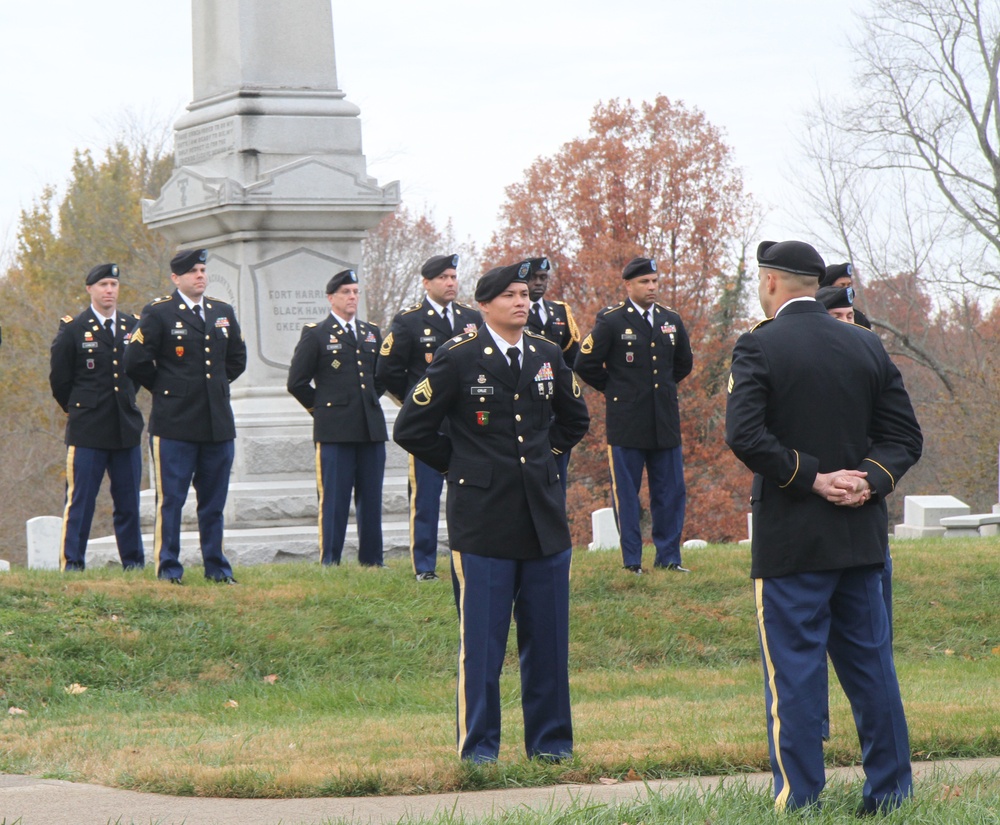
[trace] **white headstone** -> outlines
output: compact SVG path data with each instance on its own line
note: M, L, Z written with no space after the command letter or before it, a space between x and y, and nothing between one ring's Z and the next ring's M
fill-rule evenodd
M52 516L40 516L28 520L26 524L27 540L27 567L33 569L60 569L59 551L62 527L62 518Z
M592 513L593 542L588 546L589 550L617 549L620 545L620 537L614 516L613 508L601 508Z
M0 559L0 572L9 572L11 568L10 567L10 562L4 559Z

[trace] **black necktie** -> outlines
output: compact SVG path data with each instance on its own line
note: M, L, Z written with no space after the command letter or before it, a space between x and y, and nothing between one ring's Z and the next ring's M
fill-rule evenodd
M202 309L201 305L196 305L192 308L196 316L200 319L201 319L202 315Z
M536 303L532 303L530 311L536 322L540 325L542 324L539 305L536 301Z
M519 381L521 370L519 360L520 352L517 347L512 347L507 350L507 354L510 360L510 368L514 378L515 387Z
M113 319L109 318L105 320L104 325L105 330L110 334L113 339L115 337L114 328L114 324Z
M648 309L643 313L643 317L648 325L651 327L652 324L649 311Z
M446 326L449 331L455 331L449 317L449 312L447 307L443 307L441 314Z
M351 345L356 347L357 341L355 334L352 327L352 325L349 321L346 325L346 337L348 341Z

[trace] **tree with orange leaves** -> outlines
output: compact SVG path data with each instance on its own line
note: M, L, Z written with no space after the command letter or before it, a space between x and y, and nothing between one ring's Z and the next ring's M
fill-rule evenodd
M523 180L508 187L500 215L501 225L484 253L484 260L498 264L536 255L547 255L553 266L553 293L573 306L582 328L589 329L599 308L622 300L621 272L624 264L638 255L656 258L659 274L659 300L681 313L690 336L696 366L681 392L682 433L689 495L686 536L728 541L745 535L747 478L725 449L723 438L725 382L736 323L742 320L747 275L744 260L757 210L744 191L742 176L719 129L708 122L703 113L661 95L651 102L609 101L595 106L588 135L566 143L554 156L538 158L525 172ZM575 541L585 541L590 531L589 512L610 502L603 401L597 394L588 394L592 420L590 436L573 452L568 500Z

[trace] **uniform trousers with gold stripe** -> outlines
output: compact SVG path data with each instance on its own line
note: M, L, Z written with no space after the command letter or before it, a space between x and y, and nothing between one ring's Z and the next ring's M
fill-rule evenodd
M383 566L382 523L382 493L385 464L385 441L360 442L317 443L317 477L320 502L319 515L321 563L325 565L340 565L349 515L352 490L354 497L359 546L358 561L362 566Z
M494 762L498 757L501 734L500 679L512 613L515 621L519 655L526 756L559 759L572 755L573 741L568 673L569 621L569 580L571 549L557 554L526 559L496 558L452 551L452 577L460 628L457 701L457 739L460 758L478 762Z
M791 810L815 804L825 783L822 732L827 696L827 652L851 706L860 740L865 781L862 797L866 811L890 811L913 792L907 727L892 655L890 629L882 589L882 565L859 567L754 579L758 626L763 665L768 737L777 809Z
M161 579L180 579L184 571L179 558L182 512L190 486L194 486L197 499L197 513L200 543L205 578L218 581L232 576L232 569L223 551L224 510L228 494L229 477L234 458L234 441L194 442L151 436L156 502L154 533L157 575Z
M113 510L113 525L120 558L124 569L142 568L144 564L144 551L140 525L139 495L142 471L141 446L110 450L75 446L69 446L67 453L67 485L61 544L60 565L63 570L85 570L85 556L97 498L105 474L109 476Z
M439 519L441 498L445 475L411 455L409 459L410 466L409 489L411 560L415 574L435 572L437 556Z
M619 531L624 567L641 565L642 549L639 496L644 467L646 469L655 553L654 565L658 567L681 563L680 542L686 510L686 490L683 471L682 448L642 449L610 445L609 452L614 510Z

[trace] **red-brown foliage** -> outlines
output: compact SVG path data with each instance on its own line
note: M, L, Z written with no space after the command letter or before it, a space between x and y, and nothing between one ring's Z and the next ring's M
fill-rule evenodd
M537 159L525 172L523 180L508 187L500 215L501 225L483 255L489 265L508 263L530 255L548 255L555 271L550 296L569 302L585 336L598 309L623 299L621 269L637 254L656 258L660 274L660 301L680 312L691 339L696 367L680 388L688 503L685 536L717 541L744 538L749 477L728 451L723 441L726 377L745 279L738 241L752 208L722 133L699 112L661 96L639 105L614 100L595 106L588 136L566 143L556 155ZM590 540L590 511L610 504L603 399L598 393L586 393L592 417L591 433L572 455L568 503L576 543Z

